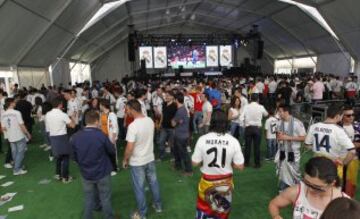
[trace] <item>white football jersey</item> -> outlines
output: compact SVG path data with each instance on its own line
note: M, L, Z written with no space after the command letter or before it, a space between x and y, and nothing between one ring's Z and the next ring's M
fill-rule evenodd
M313 152L333 159L344 158L349 150L353 150L355 147L351 140L345 132L343 128L335 124L329 124L321 122L310 126L308 134L305 140L305 144L312 145L313 147Z
M239 141L231 135L227 134L223 135L212 132L207 134L200 137L197 142L195 148L194 152L192 156L192 161L196 163L202 163L202 167L200 169L203 174L210 175L225 175L232 174L233 172L232 164L241 165L244 163L244 158L241 149Z

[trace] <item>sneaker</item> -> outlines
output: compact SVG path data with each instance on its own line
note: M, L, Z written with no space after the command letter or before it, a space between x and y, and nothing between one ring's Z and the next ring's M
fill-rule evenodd
M165 153L169 153L167 154L171 153L171 148L170 147L166 147L165 149Z
M9 163L5 163L7 164L4 164L4 168L8 169L12 169L13 167L13 165Z
M117 174L117 172L116 171L112 171L111 174L111 176L116 176Z
M263 160L268 161L272 161L272 159L270 158L266 158Z
M27 170L23 170L23 169L17 172L14 172L13 174L14 176L23 175L27 173Z
M54 157L53 156L49 156L49 160L51 163L54 159Z
M62 181L63 184L68 184L72 182L73 181L72 177L70 177L67 179L63 178Z
M44 148L44 151L48 151L52 149L50 148L52 147L48 146Z
M162 211L163 211L161 207L158 206L158 208L154 203L152 206L156 213L162 213Z
M40 148L44 148L48 146L47 144L43 144L38 147Z
M184 172L182 175L185 177L192 177L193 176L193 172Z
M192 152L192 150L190 146L187 146L187 152L190 153Z
M61 180L63 179L59 176L61 175L56 174L53 178L60 181Z
M130 218L133 219L146 219L146 217L142 217L139 212L135 211L137 212L132 213Z

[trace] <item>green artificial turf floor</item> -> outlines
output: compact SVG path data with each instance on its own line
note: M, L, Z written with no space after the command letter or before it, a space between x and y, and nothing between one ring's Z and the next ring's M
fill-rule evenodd
M72 162L70 169L71 175L77 178L70 184L63 184L53 179L54 171L54 162L49 162L48 157L48 153L38 147L41 143L40 136L37 129L35 129L33 142L28 148L25 158L25 164L28 171L26 175L14 177L11 170L3 168L4 154L0 155L1 166L0 167L0 175L6 175L6 178L0 180L0 185L8 181L14 181L14 184L6 188L0 187L0 194L2 195L8 192L18 192L12 201L0 206L0 215L7 215L7 219L77 219L82 217L83 196L81 182L79 172L77 166ZM235 186L235 191L233 195L233 209L230 218L237 219L260 219L271 218L268 214L267 207L269 202L277 193L277 180L275 174L275 167L273 163L264 161L261 169L255 169L250 167L241 172L235 172L234 180ZM193 177L184 177L179 173L173 171L169 161L157 162L157 173L160 184L164 210L162 214L156 214L150 206L148 214L148 219L190 219L194 218L195 212L195 204L197 193L197 184L200 177L199 171L197 168ZM130 218L131 212L136 208L134 195L132 189L128 170L121 170L120 173L112 178L113 198L113 205L117 218L126 219ZM8 208L18 205L24 205L24 210L16 212L8 213ZM291 209L285 209L283 213L284 218L291 218ZM43 185L38 183L44 179L50 179L51 183ZM311 156L308 152L303 158L303 163ZM148 205L151 206L151 195L148 191ZM95 214L95 218L102 218L100 214ZM119 151L123 152L123 147L119 147ZM264 143L261 150L265 151ZM360 195L358 191L357 198L359 200Z

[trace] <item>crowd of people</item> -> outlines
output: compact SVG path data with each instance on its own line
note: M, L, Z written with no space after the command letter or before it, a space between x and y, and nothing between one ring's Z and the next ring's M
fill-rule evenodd
M266 140L266 161L275 161L280 194L269 203L269 211L273 219L280 219L280 209L290 205L294 206L293 219L311 218L333 218L335 208L348 210L348 215L360 214L359 203L350 199L355 197L359 164L357 151L360 147L360 124L355 119L354 107L359 88L356 77L347 77L344 82L338 77L322 74L312 76L271 76L257 75L244 77L166 80L139 80L126 78L121 82L115 81L101 83L97 81L65 86L64 85L35 88L14 89L9 96L5 91L0 91L1 125L5 144L1 148L8 147L4 168L13 168L15 176L28 174L23 165L27 145L32 139L32 128L36 120L41 130L43 143L41 147L49 151L49 161L55 160L55 178L65 184L73 182L69 168L71 158L79 165L85 195L84 218L92 218L93 210L101 210L106 218L114 218L111 200L111 178L121 168L129 168L138 209L130 216L134 219L145 219L148 211L146 202L145 185L149 185L153 198L153 207L157 213L161 213L163 208L155 163L170 159L174 169L187 177L193 177L193 168L199 166L202 174L199 184L196 211L196 219L216 218L227 219L234 204L231 198L234 190L233 171L251 167L260 169L263 162L260 147L263 134ZM316 104L321 100L344 99L344 101L328 109L325 120L306 128L301 120L293 116L291 104L310 102ZM305 174L301 174L300 162L302 155L302 145L312 150L315 156L305 164ZM125 143L125 151L119 151L117 146ZM250 162L252 149L254 153L254 163Z

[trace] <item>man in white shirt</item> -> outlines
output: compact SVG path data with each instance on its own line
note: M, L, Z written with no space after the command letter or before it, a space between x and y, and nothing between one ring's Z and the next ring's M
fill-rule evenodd
M312 101L315 102L323 100L323 94L325 90L325 87L322 81L321 81L319 76L317 76L313 78L315 82L310 89L312 93Z
M341 106L334 105L328 109L327 113L327 117L325 121L314 124L310 126L308 133L305 140L305 144L311 147L316 156L324 156L334 161L340 166L346 165L352 161L356 155L355 147L353 143L346 133L343 128L337 125L341 121L342 115L342 110ZM339 174L340 179L343 174Z
M122 140L124 140L125 136L125 129L124 125L125 111L127 99L124 97L122 88L117 89L114 93L117 98L115 106L116 113L118 121L119 131L119 138Z
M288 105L280 105L278 108L278 113L280 117L280 120L277 127L277 140L279 149L278 151L278 155L275 160L277 164L277 173L279 177L279 186L280 192L287 188L294 185L299 184L301 175L300 168L300 152L301 144L305 139L306 132L303 123L299 120L295 118L291 115L291 107Z
M351 104L349 105L354 106L355 102L355 99L357 95L358 87L357 82L356 84L350 76L348 79L348 81L345 85L346 97L348 104Z
M346 179L343 180L344 187L344 192L352 198L355 198L356 192L357 182L359 167L359 159L357 155L351 162L344 167L344 173L346 173ZM350 106L345 106L343 111L342 126L344 129L349 138L351 139L354 144L355 148L360 148L360 143L356 141L358 140L359 134L358 124L354 122L354 118L355 116L353 108Z
M193 166L201 166L200 171L203 174L198 187L199 189L198 193L196 218L221 218L228 218L231 208L231 199L234 188L233 183L233 169L243 170L244 166L244 158L238 140L229 134L227 134L227 117L225 113L221 111L215 111L213 114L212 123L210 133L204 135L199 138L196 144L192 159Z
M5 102L5 108L7 109L1 116L1 126L6 135L11 147L12 155L14 162L13 175L22 175L27 173L27 171L22 169L22 161L23 161L26 149L26 142L31 139L31 135L26 128L20 112L14 109L16 105L15 99L11 98L7 98Z
M276 95L277 83L272 76L271 78L270 76L270 81L268 85L269 89L269 95L271 99L271 101L275 102L276 98Z
M73 180L69 175L69 162L71 150L71 147L69 143L69 139L67 133L67 126L70 128L75 128L76 125L74 121L74 116L73 114L71 120L68 115L62 111L63 109L63 99L59 97L53 100L53 109L45 115L45 124L49 131L49 136L52 148L53 155L56 159L56 173L55 178L61 181L66 184L71 182Z
M132 219L140 218L142 219L146 217L147 210L145 188L145 179L148 181L153 195L155 211L159 213L162 212L162 207L160 195L159 185L156 174L154 148L154 124L151 118L143 115L141 106L138 100L132 100L127 103L127 111L135 120L129 125L126 138L127 144L124 156L123 163L124 168L130 167L134 192L136 197L138 210L132 215Z
M106 88L102 88L101 90L103 93L102 98L106 99L110 101L111 110L115 109L114 108L114 106L116 102L116 100L112 93Z
M148 116L146 106L145 101L147 97L147 91L144 89L138 89L136 93L136 97L139 102L141 106L141 110L143 115L146 116Z
M249 165L250 159L251 147L254 146L255 164L255 168L260 168L260 152L261 134L262 118L268 116L268 113L264 107L258 103L259 98L257 94L251 94L251 103L245 106L244 110L239 119L244 122L245 128L245 166Z
M70 136L76 132L77 131L77 127L79 124L79 118L81 110L81 108L79 108L79 103L78 101L74 96L75 91L74 93L72 90L65 90L64 93L64 97L67 102L67 111L66 109L67 114L70 118L74 118L74 121L76 126L73 128L69 128L67 133Z
M265 127L264 128L266 133L267 149L267 153L265 161L266 160L273 160L275 157L277 150L276 133L278 120L275 116L274 113L275 113L273 109L268 110L269 116L265 123Z
M198 127L200 128L200 133L203 135L207 133L208 133L211 121L212 111L213 113L213 107L209 101L209 95L206 93L205 93L201 95L202 101L203 102L202 109L203 120L202 121L199 125Z

